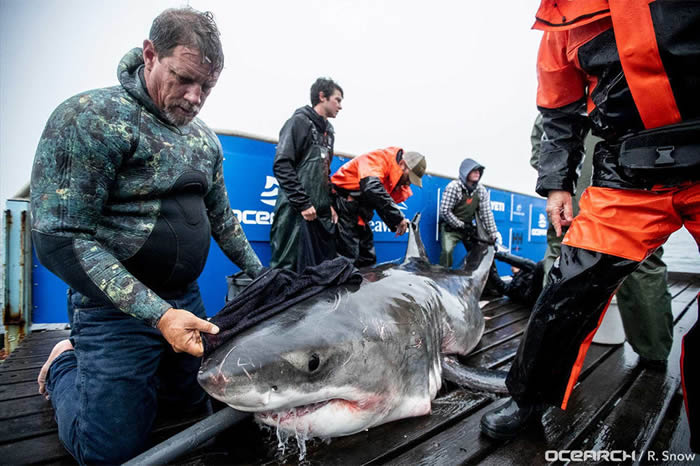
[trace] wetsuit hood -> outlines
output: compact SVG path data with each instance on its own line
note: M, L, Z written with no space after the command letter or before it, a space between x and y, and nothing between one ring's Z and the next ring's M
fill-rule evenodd
M459 171L459 179L463 186L467 186L467 177L470 172L474 170L479 170L482 177L483 175L484 167L477 162L472 159L468 158L461 163Z
M169 125L171 125L153 101L148 93L144 76L144 67L143 52L141 48L135 48L126 53L119 63L117 71L117 76L120 83L125 90L144 107L150 112Z

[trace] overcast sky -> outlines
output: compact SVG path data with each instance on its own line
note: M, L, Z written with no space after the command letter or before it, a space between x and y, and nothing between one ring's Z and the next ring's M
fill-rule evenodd
M529 133L536 114L535 99L536 86L535 61L540 33L530 29L538 1L510 2L379 0L317 0L189 1L194 8L213 11L220 29L226 57L226 68L199 116L213 128L235 130L276 138L281 126L297 107L307 104L310 84L319 76L330 76L345 89L343 109L335 120L336 150L356 154L393 144L425 153L429 171L454 177L462 159L470 156L486 166L485 184L529 194L534 193L535 171L529 167ZM11 196L28 181L35 149L47 118L59 103L80 91L117 84L116 67L121 57L146 38L153 18L166 7L187 5L186 1L150 0L0 0L0 200Z

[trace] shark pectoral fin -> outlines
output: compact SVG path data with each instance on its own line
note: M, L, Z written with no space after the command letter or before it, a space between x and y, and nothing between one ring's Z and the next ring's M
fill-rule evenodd
M428 257L420 235L419 225L421 214L419 211L415 215L409 227L409 239L408 239L406 252L402 263L406 263L413 259L413 260L417 259L428 263L430 262Z

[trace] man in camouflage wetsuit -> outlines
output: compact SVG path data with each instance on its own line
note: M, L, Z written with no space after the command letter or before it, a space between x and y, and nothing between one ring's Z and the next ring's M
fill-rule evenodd
M273 165L273 171L280 187L270 234L271 259L270 266L274 268L287 268L301 272L306 265L316 265L322 261L335 257L334 236L337 217L331 201L331 188L329 179L334 143L334 129L328 118L335 118L342 107L343 89L330 78L318 78L311 87L310 96L311 104L297 109L281 129Z
M257 275L262 267L230 208L222 172L222 149L215 134L196 117L223 68L223 53L217 28L211 15L186 8L163 11L155 20L142 48L129 51L118 65L119 86L84 92L65 101L52 113L40 141L35 158L31 182L32 238L40 261L69 285L69 317L72 323L71 338L56 345L39 376L40 392L52 399L62 443L80 463L120 463L146 448L157 409L183 411L207 407L207 397L195 380L202 352L201 332L215 333L219 330L207 320L196 280L203 269L212 235L229 258L251 276Z

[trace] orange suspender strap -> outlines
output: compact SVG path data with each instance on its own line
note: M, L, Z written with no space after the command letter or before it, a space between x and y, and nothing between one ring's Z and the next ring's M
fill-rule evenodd
M688 420L690 417L688 402L687 395L687 391L685 381L684 365L685 353L685 339L686 335L684 335L682 339L681 350L680 364L681 372L681 379L682 391L684 400L684 404Z
M649 5L653 0L609 0L609 4L618 51L625 77L645 128L654 128L680 122L681 118L671 87L660 56Z
M587 352L597 331L600 326L607 311L611 301L617 290L615 290L611 295L604 309L599 318L596 328L589 333L579 347L577 358L572 368L565 393L560 407L562 410L566 410L570 396L577 381L583 366Z

